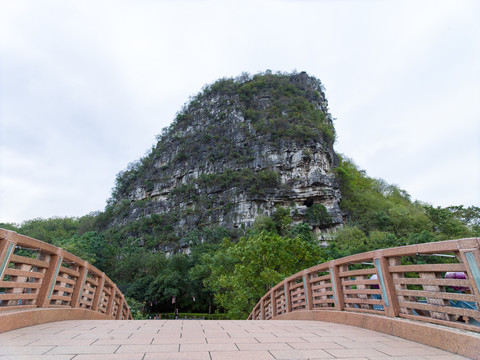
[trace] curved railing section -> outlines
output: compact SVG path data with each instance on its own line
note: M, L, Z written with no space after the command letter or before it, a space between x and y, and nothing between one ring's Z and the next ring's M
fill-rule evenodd
M299 311L326 311L333 310L347 312L374 314L392 318L398 317L457 328L480 332L480 269L480 238L470 238L384 249L358 254L330 261L296 273L275 286L263 296L253 309L248 318L250 320L282 318L282 314Z
M6 230L0 228L0 316L13 310L46 309L83 309L102 314L103 318L118 319L132 319L130 309L124 297L115 284L101 271L91 264L64 250L44 242Z

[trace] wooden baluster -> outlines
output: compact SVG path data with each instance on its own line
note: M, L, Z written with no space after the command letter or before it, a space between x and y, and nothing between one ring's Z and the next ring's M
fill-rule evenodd
M82 262L84 263L78 265L79 267L78 271L79 275L75 282L74 287L74 289L71 298L71 305L73 308L77 308L81 306L81 300L83 295L83 291L85 286L86 279L88 274L88 265L90 265L86 262Z
M107 303L106 314L107 316L112 317L113 317L113 310L114 302L116 294L116 288L115 286L111 286L111 293Z
M285 307L286 313L288 313L292 311L292 301L290 291L290 285L289 281L285 281L284 284L285 303Z
M390 317L397 317L399 314L399 307L398 298L395 291L396 287L393 281L392 274L388 271L389 260L382 256L381 251L377 256L376 254L374 261L380 286L382 293L382 299L384 303L385 309L385 314ZM394 263L399 261L397 260L393 260ZM391 258L394 259L400 259L398 258Z
M260 302L260 314L261 320L265 320L265 301L263 297Z
M272 308L272 317L273 319L277 317L278 312L277 305L276 288L273 288L272 291L272 296L271 300Z
M304 287L305 298L306 304L306 309L308 310L312 310L313 308L313 299L310 280L310 275L311 274L307 273L303 275Z
M121 294L119 303L118 304L117 312L116 316L116 320L120 320L122 319L123 311L123 307L125 299L124 298L123 294Z
M343 287L341 283L341 280L339 276L339 269L332 260L330 267L330 277L332 286L332 290L334 294L335 310L345 310L345 305ZM344 268L348 270L348 266L342 266Z
M102 301L103 290L105 281L105 275L103 272L101 276L97 278L98 285L95 290L92 306L91 310L96 311L98 311L100 302Z
M58 249L56 254L51 254L48 268L45 271L44 276L41 287L39 291L37 299L37 303L38 307L44 308L49 306L50 302L50 298L54 288L59 270L63 259L61 255L63 249Z

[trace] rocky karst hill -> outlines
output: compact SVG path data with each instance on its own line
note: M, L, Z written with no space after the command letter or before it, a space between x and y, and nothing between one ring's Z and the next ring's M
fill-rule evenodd
M276 74L268 73L253 76L243 75L235 79L222 79L206 87L179 112L174 122L157 137L158 142L147 156L131 165L117 176L116 186L102 219L104 227L121 227L126 237L139 238L141 245L156 249L164 249L176 244L187 246L188 232L208 227L221 226L230 229L250 227L258 215L271 215L278 206L290 209L295 221L308 223L319 236L343 222L339 207L340 193L338 184L332 171L338 161L333 148L335 133L321 81L304 73Z

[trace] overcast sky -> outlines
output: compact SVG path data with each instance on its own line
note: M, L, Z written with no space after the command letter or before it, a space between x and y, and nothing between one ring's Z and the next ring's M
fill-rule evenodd
M415 199L437 206L462 205L480 205L480 0L327 1L225 1L150 1L146 0L124 1L42 1L0 0L0 222L20 222L38 217L79 216L104 208L118 173L149 150L163 127L168 126L181 106L204 85L221 78L262 71L305 71L323 81L338 136L335 149L353 159L369 176L381 178L404 189Z

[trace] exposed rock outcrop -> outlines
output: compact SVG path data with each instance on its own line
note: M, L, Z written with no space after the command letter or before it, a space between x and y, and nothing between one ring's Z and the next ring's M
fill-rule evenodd
M108 226L126 226L128 235L135 237L141 227L149 236L142 243L155 248L162 248L171 243L186 244L182 240L189 231L205 227L221 226L231 229L251 226L258 215L271 215L277 206L289 207L296 222L307 221L320 237L330 229L342 224L342 214L338 205L341 196L338 183L332 170L338 161L333 149L334 128L320 80L303 73L295 74L263 74L252 76L244 75L236 79L222 79L207 87L184 107L171 126L163 131L151 153L118 175L115 189L107 211ZM308 216L308 208L324 205L329 214L320 218Z

